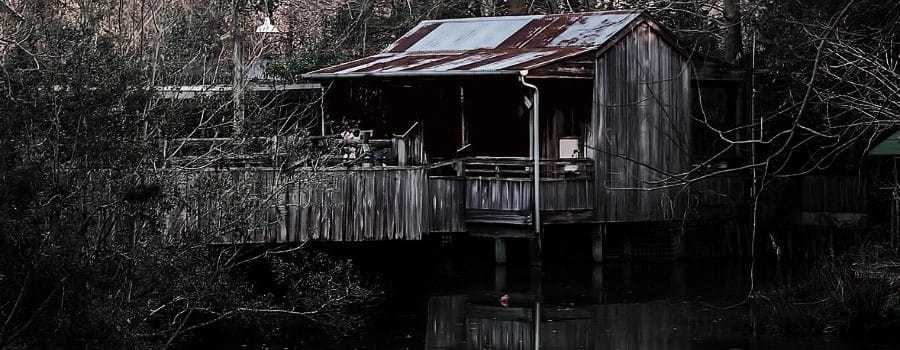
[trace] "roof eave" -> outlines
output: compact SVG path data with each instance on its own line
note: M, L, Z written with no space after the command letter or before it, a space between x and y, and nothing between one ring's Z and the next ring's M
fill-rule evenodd
M362 73L315 73L302 75L302 79L315 80L329 80L340 79L363 78L419 78L442 77L460 77L483 76L526 76L529 70L497 70L495 71L408 71L386 72Z

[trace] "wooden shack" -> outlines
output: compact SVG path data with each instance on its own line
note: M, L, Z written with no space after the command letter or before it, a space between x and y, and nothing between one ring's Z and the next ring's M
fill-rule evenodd
M370 131L372 139L401 139L403 151L393 150L392 162L373 162L386 169L424 168L428 179L420 190L427 195L428 231L504 236L531 235L541 232L545 225L584 224L600 227L607 223L638 222L691 219L703 216L703 207L732 206L743 198L744 186L739 176L706 177L702 173L712 165L728 167L722 160L696 159L694 152L692 107L699 90L714 88L725 92L732 124L745 107L738 101L746 89L744 75L732 67L681 49L675 36L643 11L624 10L586 13L435 20L423 21L378 54L311 72L303 77L325 85L323 136L352 128Z

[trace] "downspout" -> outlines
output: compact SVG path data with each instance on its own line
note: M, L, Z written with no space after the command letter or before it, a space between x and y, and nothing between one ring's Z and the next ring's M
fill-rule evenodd
M324 85L320 85L320 97L319 101L320 123L320 136L326 136L326 129L325 122L326 124L325 109L325 101L326 89Z
M533 163L533 187L534 227L534 232L540 235L541 229L541 224L540 203L541 198L540 193L540 155L539 120L540 95L538 87L525 81L525 75L528 72L524 72L519 78L522 85L532 90L533 103L531 109L531 129L532 133L529 137L532 139L530 152Z

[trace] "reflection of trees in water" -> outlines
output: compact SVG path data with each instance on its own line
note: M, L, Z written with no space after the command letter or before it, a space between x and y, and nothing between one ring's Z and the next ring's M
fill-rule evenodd
M613 304L578 307L542 306L539 343L542 349L690 349L692 338L724 338L740 336L740 328L736 324L722 325L722 313L703 310L695 304L664 302L648 302L632 304ZM428 303L428 323L426 335L426 349L535 349L534 307L509 307L478 305L467 302L467 297L463 295L431 297Z

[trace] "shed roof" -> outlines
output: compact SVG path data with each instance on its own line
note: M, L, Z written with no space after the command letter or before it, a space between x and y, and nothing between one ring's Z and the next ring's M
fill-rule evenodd
M314 71L304 76L312 79L372 76L418 76L441 75L509 74L518 74L522 71L537 68L567 58L592 51L612 42L617 34L628 29L642 17L643 11L633 10L610 11L568 14L467 18L423 21L380 53L375 55Z
M892 134L874 147L869 153L870 155L883 156L900 156L900 130Z

